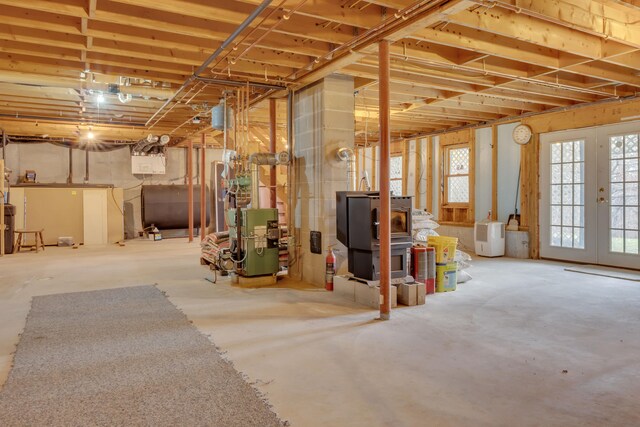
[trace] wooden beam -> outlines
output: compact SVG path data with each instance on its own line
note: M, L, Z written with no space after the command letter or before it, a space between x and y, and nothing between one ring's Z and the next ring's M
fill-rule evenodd
M521 13L529 15L543 20L598 36L604 35L606 38L639 48L640 44L640 28L637 24L640 14L630 9L621 14L606 5L595 2L584 2L580 5L573 2L561 0L516 0L515 5L520 9ZM635 17L629 18L633 13Z
M469 129L469 173L468 177L469 181L469 200L467 214L467 223L473 224L475 221L475 152L475 136L476 134L475 129Z
M466 9L473 5L473 1L465 0L451 0L440 6L433 8L404 21L400 16L395 21L391 21L373 36L361 38L357 36L353 39L350 49L332 53L330 58L326 58L316 64L310 63L311 70L304 72L301 76L299 72L291 76L295 81L295 88L303 87L328 75L360 60L369 55L376 54L376 42L382 38L394 42L406 37L419 29L429 26L441 21L451 15Z
M450 17L449 21L467 27L505 36L516 40L520 40L540 46L551 47L588 58L597 59L602 57L602 41L600 37L584 33L570 28L543 22L534 17L499 8L493 8L489 10L485 8L479 8L473 11L464 11Z
M4 196L5 192L5 183L4 174L5 162L4 157L0 159L0 257L5 256L5 237L6 233L5 228L5 200ZM2 133L3 154L4 152L4 144L6 141L6 137L4 131ZM10 235L10 239L14 238Z
M62 2L47 0L29 0L28 5L29 9L32 10L76 17L88 17L85 7L77 2ZM0 0L0 5L9 6L16 6L16 0Z

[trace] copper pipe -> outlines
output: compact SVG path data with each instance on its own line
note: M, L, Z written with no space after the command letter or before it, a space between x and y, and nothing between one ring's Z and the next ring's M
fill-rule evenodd
M200 240L202 241L206 233L207 228L206 223L206 194L205 190L206 186L206 171L205 167L206 159L206 137L204 133L201 136L201 146L200 151L201 151L200 174Z
M187 148L187 164L188 186L188 229L189 227L188 236L188 241L193 243L194 229L194 221L193 214L194 216L193 197L193 142L189 140Z
M277 136L276 127L276 99L269 99L269 108L270 130L270 153L276 153L276 140ZM276 172L277 166L273 165L270 169L270 181L271 203L271 208L276 208L276 199L277 195L276 184L277 186Z
M383 302L380 307L380 320L390 320L390 293L391 271L390 253L391 249L390 222L390 128L390 111L389 107L390 95L389 81L390 77L390 65L389 42L383 39L379 44L379 111L380 133L379 185L380 191L380 215L379 219L380 235L380 291L383 298Z
M250 87L248 83L248 81L245 89L246 91L246 97L244 107L245 114L246 136L246 140L247 154L249 154L250 144L250 132L249 119L250 97Z

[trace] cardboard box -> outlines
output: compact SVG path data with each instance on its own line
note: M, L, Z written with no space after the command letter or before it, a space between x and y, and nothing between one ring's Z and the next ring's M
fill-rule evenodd
M398 298L398 303L408 306L412 306L417 305L417 284L413 283L414 284L408 284L404 283L397 286Z
M417 305L424 305L426 301L426 284L424 283L417 283L416 285Z
M364 283L355 282L355 302L375 309L379 309L382 302L382 297L380 294L380 288L376 286L375 287L371 287ZM397 307L397 290L395 286L390 286L390 292L389 296L390 300L390 304L392 308Z

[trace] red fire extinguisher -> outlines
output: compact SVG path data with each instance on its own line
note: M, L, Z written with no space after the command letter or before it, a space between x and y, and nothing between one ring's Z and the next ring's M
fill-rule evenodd
M328 246L328 254L326 258L326 265L325 284L325 288L329 291L333 291L333 281L335 273L336 258L331 246Z

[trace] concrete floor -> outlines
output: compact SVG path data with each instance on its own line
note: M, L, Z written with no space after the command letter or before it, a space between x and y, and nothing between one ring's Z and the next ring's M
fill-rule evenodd
M212 274L198 263L200 246L180 240L128 242L125 247L48 248L44 253L21 253L0 258L0 383L4 382L33 296L155 283L226 355L267 396L277 413L295 426L616 426L640 425L640 283L563 271L564 264L506 259L474 259L470 272L475 278L452 293L429 296L425 306L396 308L389 322L374 321L377 312L352 305L323 290L297 283L266 289L238 289L223 280L214 285L202 279Z

